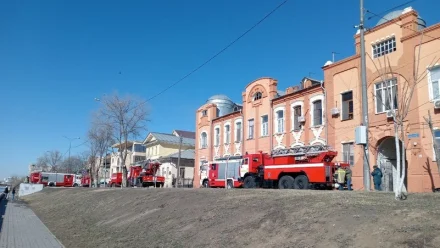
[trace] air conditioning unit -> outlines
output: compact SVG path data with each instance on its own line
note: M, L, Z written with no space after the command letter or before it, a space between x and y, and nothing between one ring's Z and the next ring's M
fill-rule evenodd
M331 112L333 116L338 115L340 114L338 113L340 113L338 108L334 107L336 108L332 108Z
M387 118L393 118L393 115L395 111L393 110L388 110L386 113Z
M305 122L305 117L303 116L298 116L297 118L298 122Z
M435 102L434 100L434 108L436 109L440 109L440 100L436 100Z

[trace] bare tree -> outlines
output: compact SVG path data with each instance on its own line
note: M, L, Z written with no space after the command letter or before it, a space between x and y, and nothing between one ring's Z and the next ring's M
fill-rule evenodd
M394 132L396 152L396 158L397 166L396 170L397 178L397 187L394 188L395 198L399 200L406 199L406 194L403 193L405 177L406 177L406 162L405 133L405 126L410 109L414 93L418 85L423 81L427 74L427 72L423 72L419 75L419 70L421 47L423 39L423 33L422 31L418 48L418 55L414 57L412 74L410 78L402 78L398 86L396 82L396 78L399 77L399 73L393 71L388 57L384 55L383 64L378 59L379 65L376 64L369 54L368 55L380 77L383 84L385 84L385 97L383 100L381 95L375 95L376 98L379 98L382 105L385 109L391 112L394 124ZM435 61L435 57L432 63Z
M52 150L54 151L48 151L41 156L42 157L37 158L36 169L35 167L36 170L47 171L52 171L54 172L58 170L63 160L61 153L57 150Z
M112 132L115 141L118 145L118 153L120 164L118 165L122 167L122 186L127 187L127 173L126 160L128 153L129 140L138 137L141 131L146 130L146 126L148 113L145 105L145 101L139 100L132 96L121 97L116 94L111 96L107 96L102 100L103 106L100 110L99 114L100 114L99 118L100 124L109 127Z
M106 152L113 142L113 134L111 126L107 125L99 125L99 122L93 122L91 128L88 132L88 137L90 141L90 145L94 147L96 153L94 157L98 156L97 161L93 163L94 167L91 171L93 175L93 180L95 183L95 187L98 187L99 175L99 171L101 166L105 161Z
M437 166L438 168L439 173L440 171L440 151L437 143L434 140L433 144L434 148L434 152L436 159ZM431 133L432 137L436 137L434 135L435 130L433 125L433 121L432 121L430 112L428 109L428 117L424 117L425 120L428 125L429 128Z
M63 161L58 169L58 172L73 173L77 174L78 173L83 169L85 168L86 164L82 157L78 155L75 155L68 158Z
M42 156L37 158L37 161L32 168L33 170L37 170L45 172L50 171L50 169L47 162L47 158L46 156Z

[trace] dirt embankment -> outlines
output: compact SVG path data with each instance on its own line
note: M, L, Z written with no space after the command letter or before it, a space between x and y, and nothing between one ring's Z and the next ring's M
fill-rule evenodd
M264 190L186 189L45 189L44 191L28 196L26 200L39 217L66 247L296 247L412 247L440 247L440 194L430 194L410 195L406 201L396 202L390 194L377 193L322 191Z

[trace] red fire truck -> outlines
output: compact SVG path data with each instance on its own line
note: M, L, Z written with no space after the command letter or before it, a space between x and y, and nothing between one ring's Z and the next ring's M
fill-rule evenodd
M165 177L161 176L155 176L160 167L161 163L157 161L146 160L138 163L130 167L128 178L128 182L130 186L146 187L153 186L159 187L163 187L165 181ZM121 186L122 182L122 173L112 173L111 179L109 183L111 187Z
M337 151L333 150L328 146L322 145L307 146L274 150L270 155L265 153L251 154L246 154L241 157L232 157L218 161L211 162L209 167L208 184L211 187L226 187L230 188L234 187L255 188L259 187L266 188L293 189L308 189L312 188L319 189L332 189L335 184L335 180L333 176L338 166L345 167L350 165L346 163L336 163L331 161L337 156ZM239 162L239 166L235 165Z
M30 176L30 183L39 184L43 184L44 186L57 187L74 187L78 186L78 185L75 174L62 173L46 172L32 172Z
M243 179L243 188L249 188L264 187L284 189L308 189L312 188L319 189L331 189L335 186L335 181L333 176L338 166L344 167L348 167L349 163L336 163L331 161L339 154L336 151L325 145L313 145L291 148L274 150L271 155L262 153L256 154L246 154L243 159L243 163L240 170L240 173Z
M240 170L243 160L241 156L233 156L231 157L218 159L210 163L209 162L208 175L208 180L206 181L207 187L216 188L225 188L223 187L232 188L242 187L242 181L240 175Z

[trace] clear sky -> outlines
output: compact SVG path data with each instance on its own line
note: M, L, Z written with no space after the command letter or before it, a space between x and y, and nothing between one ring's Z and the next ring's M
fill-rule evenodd
M44 1L26 0L6 1L0 1L0 147L0 178L15 174L26 175L29 164L46 151L57 149L64 153L68 151L69 141L62 136L82 138L73 142L72 155L87 149L83 144L90 121L90 115L100 104L93 99L115 91L135 94L146 99L156 94L198 66L244 32L284 0L224 0L220 1L192 0L174 0L160 1L138 0L124 1L108 0ZM322 80L321 66L332 57L332 51L338 52L336 60L352 55L354 51L354 35L356 30L353 26L359 24L359 1L351 0L328 1L320 0L295 1L291 0L274 14L228 50L193 75L149 103L151 109L149 131L170 133L174 129L195 130L195 110L213 94L225 94L239 102L245 85L259 77L268 76L279 79L279 90L295 85L306 75ZM419 0L409 4L418 11L429 25L439 22L440 0ZM365 7L378 15L409 0L365 0ZM377 17L367 21L367 27L372 27L379 21Z

